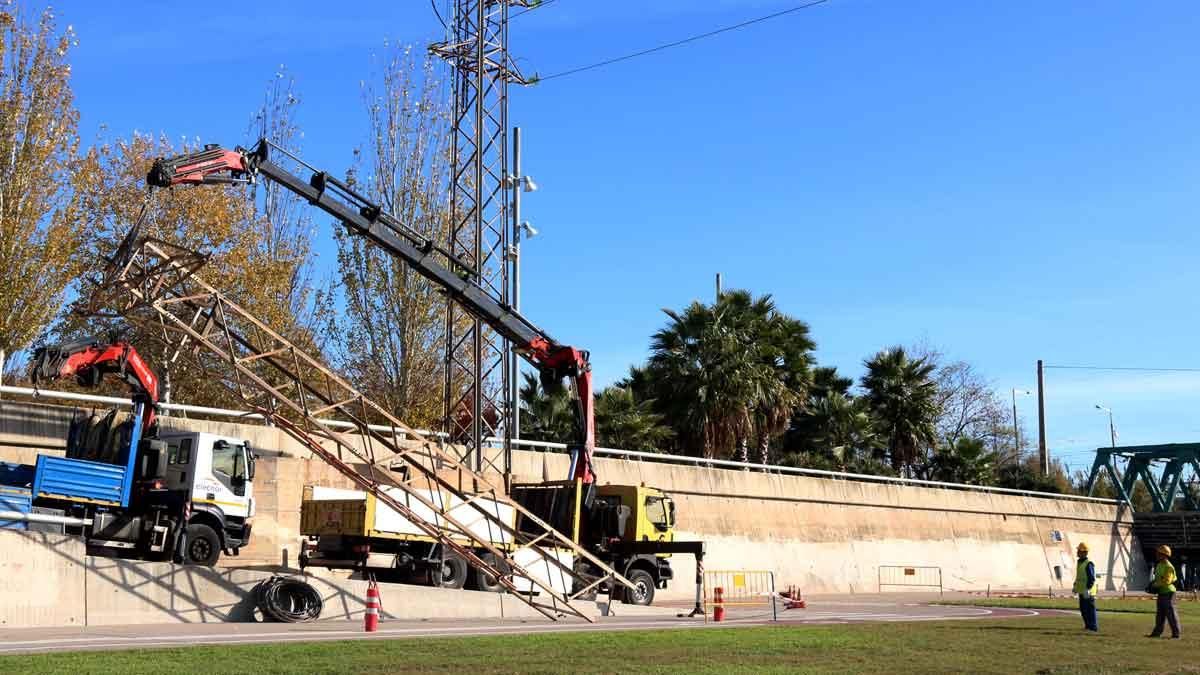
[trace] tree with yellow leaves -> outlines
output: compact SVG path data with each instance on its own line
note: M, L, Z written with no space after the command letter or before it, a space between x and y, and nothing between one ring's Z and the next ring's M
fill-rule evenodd
M78 117L70 84L69 52L77 43L71 27L60 31L50 9L31 21L23 15L12 0L0 1L0 270L0 350L11 352L26 348L41 333L59 310L66 288L79 270L79 250L86 224L74 215L79 211L69 187L78 148L77 125Z

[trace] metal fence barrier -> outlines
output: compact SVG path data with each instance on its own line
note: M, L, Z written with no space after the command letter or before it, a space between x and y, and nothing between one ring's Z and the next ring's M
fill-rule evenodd
M903 587L937 588L940 596L944 593L942 578L942 571L940 567L926 566L879 566L877 574L879 593L886 586Z
M776 593L774 572L765 570L705 570L704 575L704 598L706 615L710 614L714 598L714 588L722 588L723 605L727 607L732 606L769 607L773 621L777 619Z

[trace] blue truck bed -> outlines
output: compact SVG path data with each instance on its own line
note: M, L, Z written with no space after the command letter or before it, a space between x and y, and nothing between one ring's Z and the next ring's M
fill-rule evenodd
M32 501L47 499L121 507L129 506L137 455L136 448L141 436L141 403L135 406L132 427L127 444L118 459L120 463L107 463L81 459L39 455L35 467L0 463L0 489L23 488L31 492L31 503L25 507L24 513L32 506ZM21 506L15 492L10 495L14 506ZM0 510L21 510L18 508L0 508Z
M127 506L132 484L130 467L84 460L38 455L33 490L35 497L81 501L112 506Z

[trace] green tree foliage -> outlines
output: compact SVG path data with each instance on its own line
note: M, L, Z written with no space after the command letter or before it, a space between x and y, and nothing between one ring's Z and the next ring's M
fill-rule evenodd
M927 478L932 480L979 485L989 485L994 482L1000 458L998 454L989 450L982 439L966 437L959 437L953 445L943 446L935 452L925 473Z
M614 385L602 390L596 398L596 422L597 446L648 452L660 452L673 435L671 428L663 424L663 416L653 411L653 400L638 400L630 387Z
M361 237L336 230L338 266L345 312L329 321L330 343L337 346L332 358L361 390L411 425L419 427L436 426L443 415L446 302L439 289L404 262ZM363 99L372 136L364 149L356 151L358 164L349 181L381 204L386 211L418 235L444 245L449 235L450 211L447 190L449 182L450 140L447 111L432 60L414 58L409 48L391 47L379 75L363 84Z
M59 308L68 285L79 272L85 222L77 214L80 205L70 189L71 176L77 171L77 114L70 82L69 51L78 44L70 27L61 32L49 8L32 20L22 13L14 1L0 1L0 269L0 350L11 352L25 348L47 327Z
M1008 463L998 469L995 485L1004 488L1066 494L1073 492L1070 481L1061 464L1052 461L1050 475L1042 475L1038 466L1039 462L1038 457L1030 455L1023 458L1019 461Z
M812 344L806 324L780 313L769 296L753 297L748 291L728 291L712 304L694 302L682 311L664 310L669 323L652 336L651 355L644 374L649 386L634 389L647 389L657 402L656 407L675 430L677 451L694 456L727 457L735 454L742 460L748 459L748 440L758 438L761 459L765 459L772 440L783 431L792 410L803 400L810 378Z
M865 362L866 372L861 383L869 410L877 422L880 433L885 442L892 466L897 469L911 467L922 458L923 450L931 446L936 438L935 424L938 416L937 387L933 379L934 365L923 358L911 358L903 347L894 347L880 352Z
M597 442L598 446L648 452L660 452L672 435L672 429L662 424L662 416L653 411L651 400L637 400L631 387L627 384L618 383L602 390L595 398L595 415ZM521 407L521 436L527 439L554 442L568 442L576 436L576 410L568 390L564 388L544 389L536 375L524 372L520 389Z

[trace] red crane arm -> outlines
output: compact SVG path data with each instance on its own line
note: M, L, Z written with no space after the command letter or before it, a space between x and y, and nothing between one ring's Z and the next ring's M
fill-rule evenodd
M155 406L158 401L158 378L132 346L123 342L108 343L93 341L82 341L38 348L35 352L31 366L31 378L35 385L39 382L73 378L82 386L91 387L97 386L105 374L117 374L129 385L135 400L146 403L143 415L143 426L148 429L155 419Z

